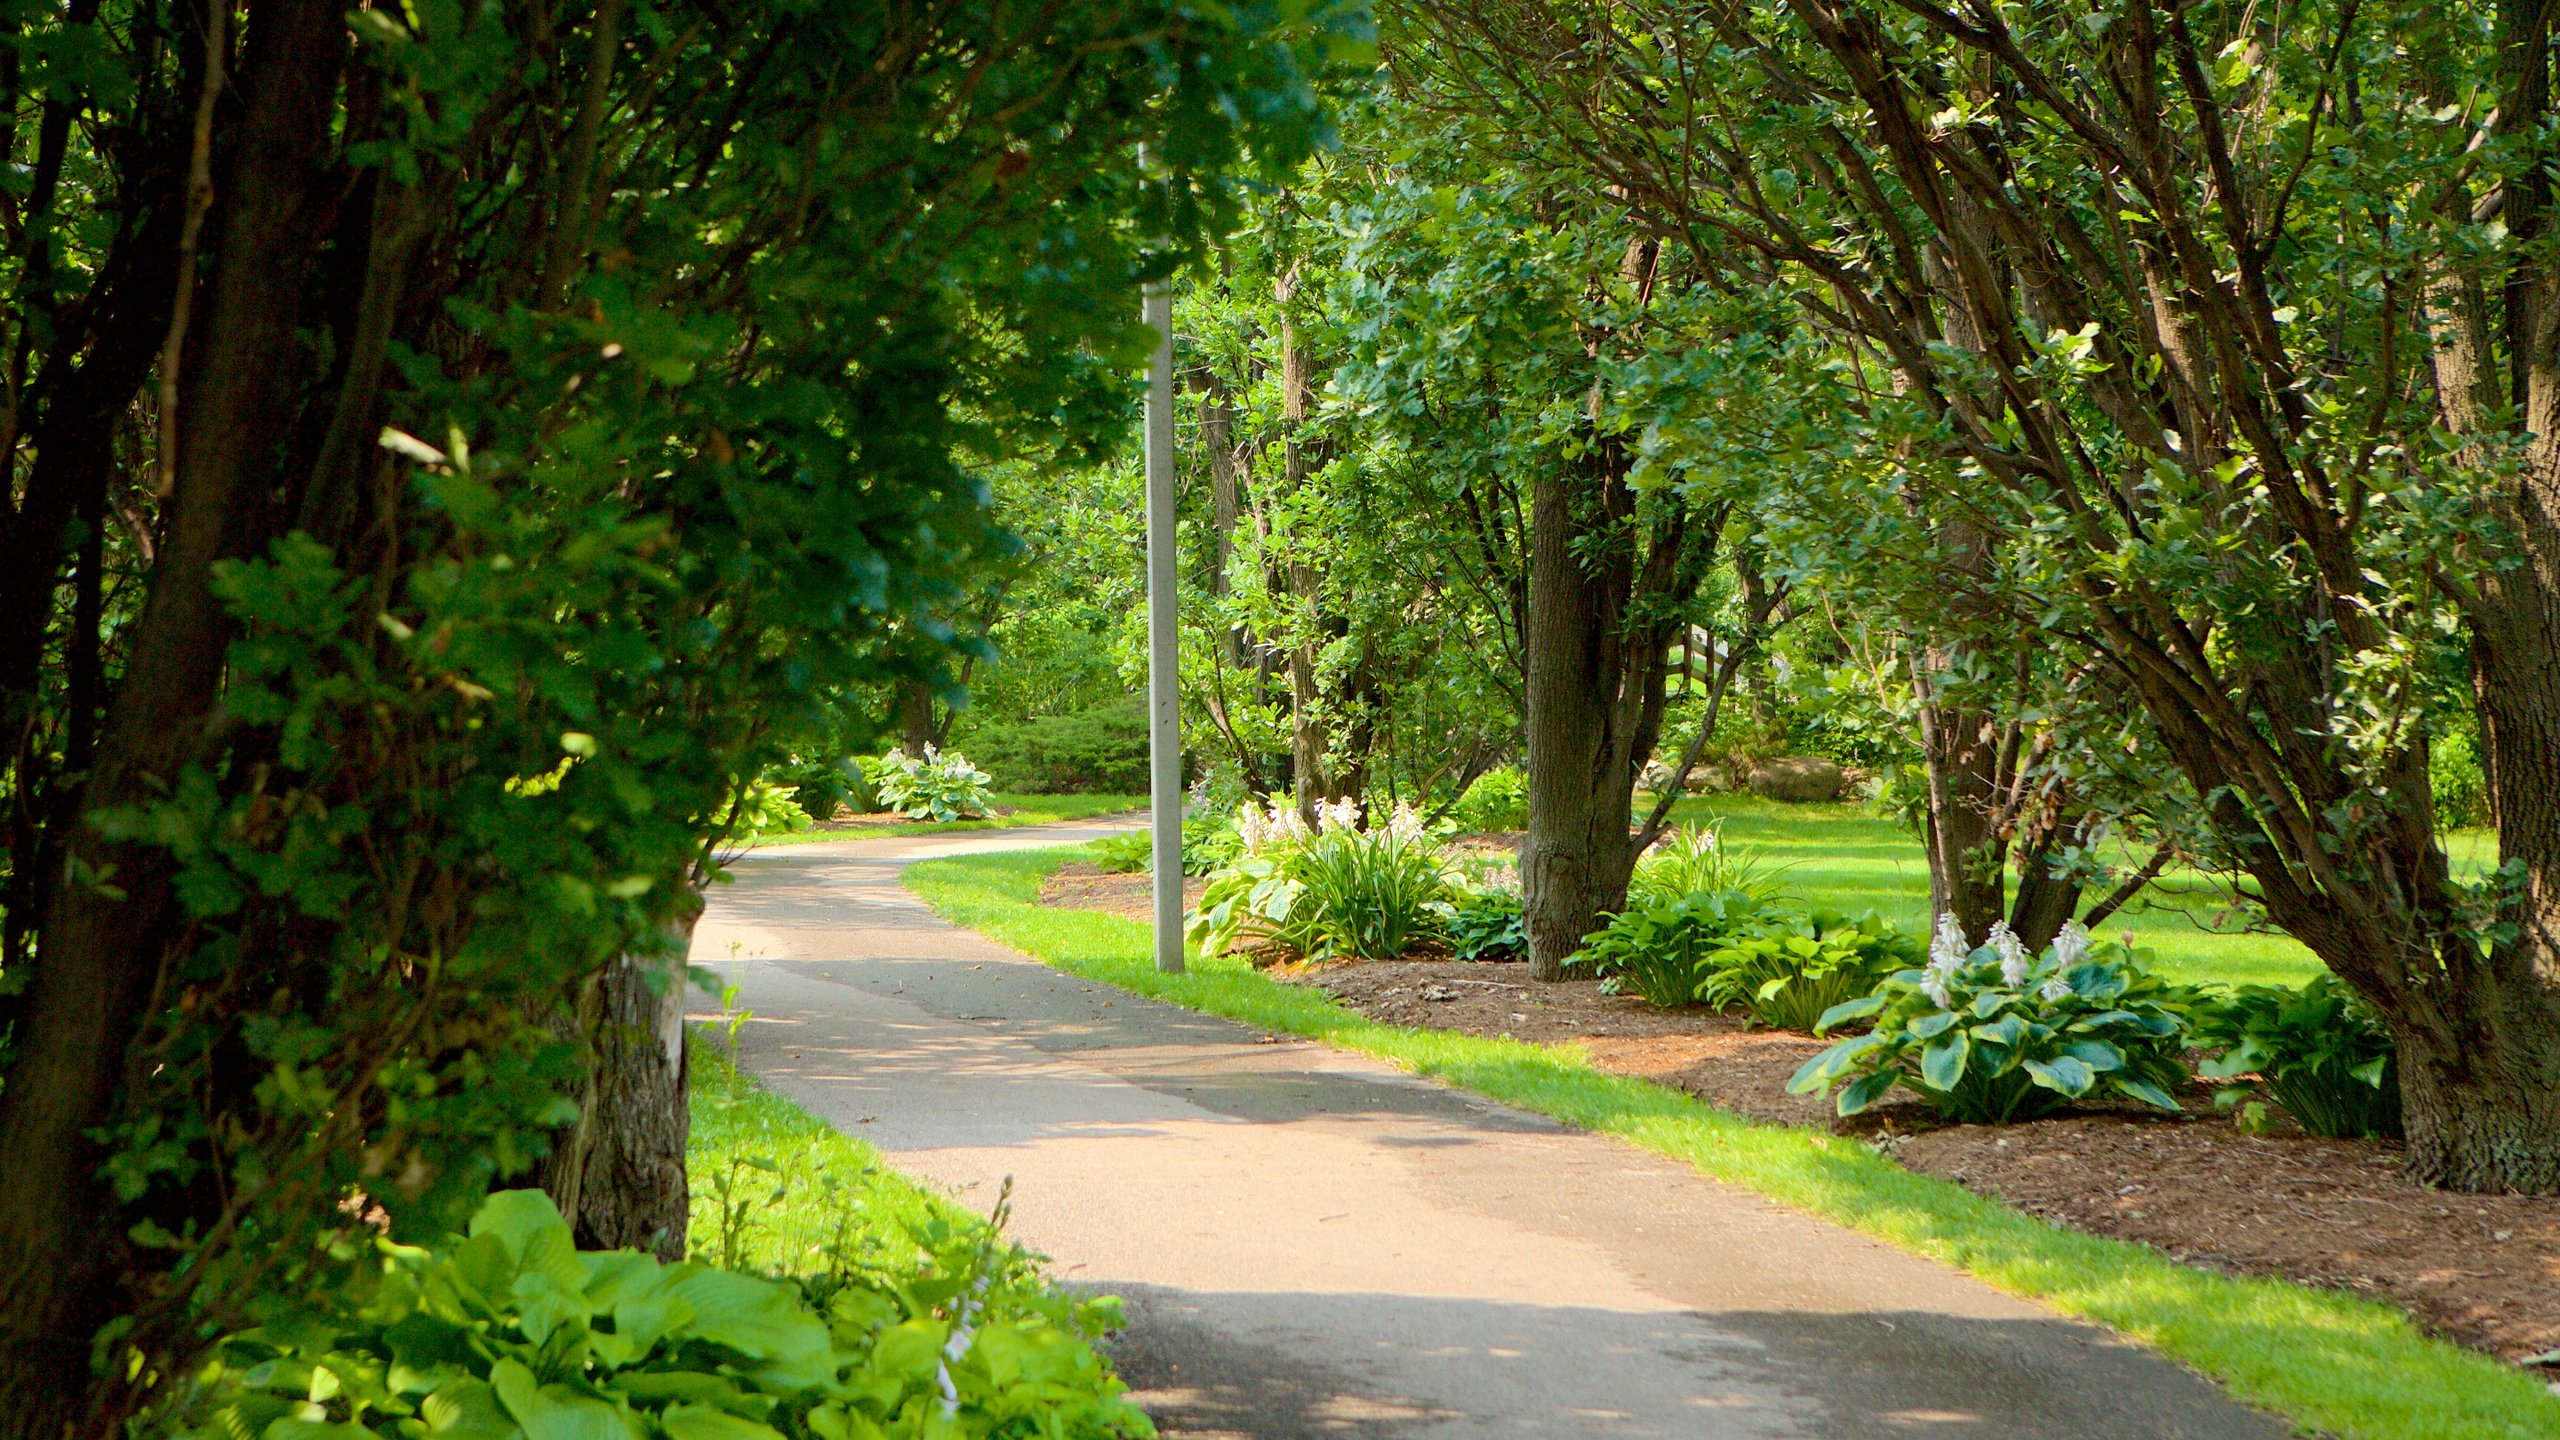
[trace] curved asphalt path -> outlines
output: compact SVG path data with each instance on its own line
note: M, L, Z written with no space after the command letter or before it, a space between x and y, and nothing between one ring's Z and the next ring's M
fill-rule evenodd
M1385 1437L1957 1437L1974 1440L2275 1440L2290 1431L2149 1352L1874 1241L1789 1211L1623 1144L1466 1096L1356 1056L1251 1030L1075 979L942 921L897 882L902 865L929 856L1067 844L1135 827L1106 823L779 847L740 857L696 932L692 960L728 972L753 1015L740 1034L741 1062L769 1085L984 1211L1011 1177L1015 1235L1053 1258L1062 1278L1127 1296L1133 1324L1111 1346L1125 1377L1168 1435L1283 1440Z

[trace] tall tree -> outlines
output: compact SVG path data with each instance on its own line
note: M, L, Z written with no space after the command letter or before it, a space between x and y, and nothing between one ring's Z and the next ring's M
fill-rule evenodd
M1488 76L1488 105L1575 155L1649 223L1778 280L1850 363L1893 381L1840 411L1840 444L1902 462L1894 479L1936 524L1978 515L1999 540L1987 571L1915 531L1902 541L1997 625L2037 628L2103 667L2142 711L2199 802L2209 859L2247 874L2275 920L2379 1008L2397 1039L2414 1172L2454 1188L2560 1191L2560 691L2560 332L2548 192L2551 5L2117 3L2070 13L1969 0L1733 0L1567 12L1510 4L1434 9ZM2428 782L2424 692L2449 640L2468 648L2503 864L2485 885L2458 881L2436 835Z
M110 1434L220 1328L328 1305L372 1227L431 1237L571 1120L586 1058L545 1024L561 996L603 973L626 1054L666 1054L622 1000L655 995L727 802L831 692L884 678L880 647L896 626L944 627L992 533L973 454L1098 455L1124 425L1144 339L1126 297L1231 214L1225 181L1249 141L1292 163L1316 133L1319 45L1358 39L1327 11L1268 26L1166 6L419 6L392 10L261 0L244 7L118 2L20 10L6 66L14 185L3 210L13 413L0 686L11 742L0 1031L0 1437Z

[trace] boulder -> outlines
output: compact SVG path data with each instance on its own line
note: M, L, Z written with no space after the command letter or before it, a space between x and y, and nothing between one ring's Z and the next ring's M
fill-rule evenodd
M1763 762L1753 768L1748 777L1748 787L1752 792L1781 802L1796 803L1829 801L1838 797L1847 781L1842 767L1828 760L1816 757L1784 757Z

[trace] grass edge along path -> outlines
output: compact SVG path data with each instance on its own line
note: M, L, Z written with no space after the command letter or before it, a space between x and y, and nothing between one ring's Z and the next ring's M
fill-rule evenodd
M2380 1303L2273 1279L2228 1277L2185 1266L2150 1247L2059 1229L1949 1182L1909 1172L1851 1139L1747 1121L1661 1085L1598 1071L1582 1051L1374 1023L1313 990L1282 985L1233 960L1197 961L1186 976L1155 971L1146 924L1120 916L1039 906L1040 881L1083 848L939 858L908 867L904 883L943 917L1080 977L1252 1025L1321 1040L1494 1099L1626 1140L1796 1209L1955 1266L1994 1286L2112 1329L2220 1382L2233 1397L2284 1417L2302 1430L2362 1440L2523 1440L2560 1434L2560 1401L2526 1372L2426 1335L2404 1313Z

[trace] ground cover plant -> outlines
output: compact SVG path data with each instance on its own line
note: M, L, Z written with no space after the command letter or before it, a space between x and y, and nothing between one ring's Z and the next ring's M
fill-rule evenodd
M765 1436L984 1437L1035 1434L1097 1440L1154 1433L1093 1346L1117 1320L1116 1301L1059 1292L994 1223L972 1217L888 1171L869 1150L746 1080L714 1046L696 1042L691 1075L697 1098L695 1256L676 1265L630 1251L579 1251L559 1211L540 1190L499 1191L482 1203L461 1235L427 1246L380 1244L377 1264L361 1268L342 1316L233 1335L220 1348L180 1434L194 1440L324 1433L406 1440L423 1433L486 1440L579 1434L695 1440Z
M2071 924L2039 955L1998 924L1979 947L1969 945L1951 914L1933 937L1927 965L1890 974L1870 995L1838 1004L1819 1018L1817 1034L1865 1021L1872 1027L1808 1060L1788 1087L1800 1093L1824 1093L1838 1085L1837 1109L1844 1116L1860 1113L1898 1085L1918 1093L1943 1118L1962 1123L2008 1123L2040 1116L2092 1095L2116 1095L2177 1113L2176 1093L2189 1077L2182 1055L2189 1000L2141 970L2136 952L2118 945L2092 945L2086 932Z
M2114 1328L2218 1379L2242 1399L2276 1411L2307 1429L2359 1440L2527 1440L2560 1421L2560 1405L2528 1374L2424 1336L2398 1311L2344 1294L2191 1270L2150 1249L2058 1230L1949 1183L1915 1175L1842 1138L1746 1122L1658 1086L1596 1071L1578 1051L1375 1024L1307 990L1283 986L1234 957L1201 959L1181 977L1155 972L1145 924L1106 914L1049 910L1036 903L1041 877L1071 857L1052 853L979 856L925 862L907 871L908 884L944 915L1074 973L1257 1026L1325 1039L1504 1101L1627 1139L1694 1165L1703 1172L1963 1268L1992 1283Z
M2217 1102L2227 1104L2256 1096L2279 1107L2309 1134L2337 1138L2398 1137L2402 1132L2399 1086L2390 1034L2353 992L2332 976L2321 975L2298 987L2242 986L2210 997L2194 1006L2193 1041L2216 1053L2200 1069L2209 1078L2240 1081L2217 1094Z
M911 820L943 822L988 818L993 812L991 777L959 753L929 745L913 756L900 747L862 763L883 810Z
M1494 886L1470 892L1454 904L1448 927L1448 937L1453 955L1460 960L1515 960L1525 957L1527 942L1520 895L1516 889Z

